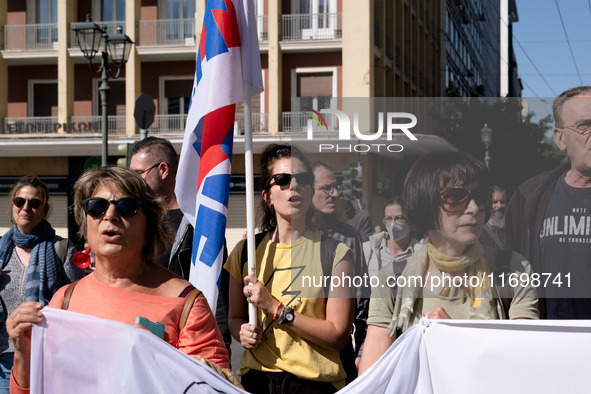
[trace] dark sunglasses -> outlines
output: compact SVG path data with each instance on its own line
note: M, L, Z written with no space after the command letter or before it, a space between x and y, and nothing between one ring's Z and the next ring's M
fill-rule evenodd
M33 209L38 209L41 205L41 200L36 198L34 198L27 200L21 197L16 197L13 199L13 203L16 207L21 208L24 206L27 201L28 201L29 207Z
M297 174L283 173L275 174L270 177L275 181L275 185L281 186L285 186L291 183L292 178L295 178L299 184L306 185L312 185L314 179L314 175L310 172L302 172Z
M115 209L119 216L124 217L129 217L133 216L138 212L140 207L142 204L140 200L127 197L122 198L118 200L108 200L98 197L83 200L83 207L85 212L93 218L98 218L103 216L107 211L111 203L115 205Z
M480 187L476 188L470 192L469 190L463 187L455 187L451 188L445 188L440 193L442 209L449 213L456 213L465 210L472 198L480 208L490 203L492 192L491 188L487 187Z

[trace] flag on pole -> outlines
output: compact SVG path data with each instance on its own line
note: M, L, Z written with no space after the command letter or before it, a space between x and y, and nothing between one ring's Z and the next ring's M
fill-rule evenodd
M192 254L192 263L189 281L204 293L213 312L216 306L223 253L228 203L236 103L262 92L262 83L259 48L252 0L207 0L201 36L198 48L195 76L177 175L175 192L181 211L195 227Z

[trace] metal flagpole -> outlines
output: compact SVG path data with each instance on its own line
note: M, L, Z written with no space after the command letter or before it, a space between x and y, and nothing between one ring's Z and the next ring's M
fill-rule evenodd
M251 97L248 94L244 102L244 116L245 138L245 148L246 206L247 240L246 244L247 248L248 275L256 275L255 244L255 231L254 227L255 222L254 205L254 181L253 162L252 139ZM249 302L249 323L254 325L257 323L256 306Z

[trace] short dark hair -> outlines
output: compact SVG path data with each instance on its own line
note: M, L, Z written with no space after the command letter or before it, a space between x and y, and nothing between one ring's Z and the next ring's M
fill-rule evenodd
M390 206L397 205L401 206L402 207L403 205L401 196L394 196L390 198L389 198L384 205L384 209Z
M563 105L571 98L584 95L591 95L591 86L579 86L567 90L560 94L553 102L552 111L553 109L553 115L555 122L556 127L561 127L557 125L562 123L561 113Z
M139 153L146 152L155 162L154 164L163 162L167 163L173 175L176 174L178 166L178 156L172 144L166 139L151 136L134 143L132 151L132 157Z
M148 260L152 260L163 254L173 242L174 236L168 224L167 215L167 209L164 199L156 195L140 175L127 168L113 166L92 168L81 175L74 185L74 215L82 236L86 239L87 219L82 202L91 197L99 186L103 186L111 190L121 192L126 196L137 199L142 202L141 208L147 219L143 256Z
M12 203L17 193L24 187L29 186L35 188L39 193L43 208L45 212L44 218L47 219L51 210L51 207L49 203L49 194L48 189L46 184L42 181L35 175L27 175L20 178L10 191L9 196L9 214L12 223L15 223L15 220L12 216Z
M298 158L303 164L307 171L312 172L312 168L309 160L298 147L286 144L271 144L266 146L261 155L260 161L261 173L260 182L262 190L267 191L270 189L270 184L272 173L272 168L275 161L288 158ZM260 228L264 231L272 231L276 228L277 224L274 208L267 206L266 200L262 199L258 209L262 213L261 224ZM311 202L306 218L307 225L309 225L314 215L313 205Z
M430 230L440 229L439 212L441 200L440 191L446 187L461 184L468 184L478 181L480 186L492 187L492 178L488 169L484 164L466 153L458 152L434 152L422 156L413 164L405 180L402 195L404 215L409 223L420 233L426 233ZM490 214L487 208L486 215Z

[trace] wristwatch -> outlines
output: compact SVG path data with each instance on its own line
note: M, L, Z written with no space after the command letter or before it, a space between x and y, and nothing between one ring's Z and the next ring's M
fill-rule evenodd
M277 325L280 325L288 323L292 323L295 317L295 312L293 308L289 307L285 307L283 310L277 323Z

